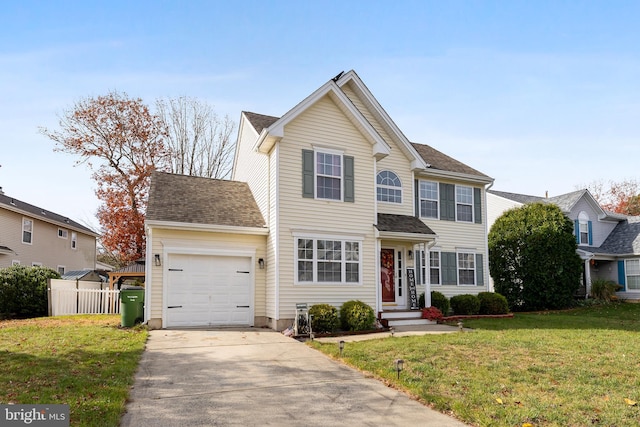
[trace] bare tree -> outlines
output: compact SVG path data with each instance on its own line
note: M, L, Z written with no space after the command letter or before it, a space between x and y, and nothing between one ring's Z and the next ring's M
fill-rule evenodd
M156 104L158 112L164 123L168 136L167 142L172 154L171 170L173 173L211 178L227 178L231 172L235 143L232 139L236 124L226 115L222 118L217 115L212 106L197 99L183 96L176 99L159 99Z

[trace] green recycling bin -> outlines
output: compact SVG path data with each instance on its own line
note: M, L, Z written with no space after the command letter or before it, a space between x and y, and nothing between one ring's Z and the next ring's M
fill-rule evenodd
M144 287L138 286L123 286L120 291L120 299L121 321L122 327L132 327L138 323L142 323L144 318Z

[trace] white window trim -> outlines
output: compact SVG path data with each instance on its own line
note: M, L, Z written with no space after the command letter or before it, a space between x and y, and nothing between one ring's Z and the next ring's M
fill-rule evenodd
M428 266L428 271L429 283L434 286L442 286L442 267L441 250L439 249L430 249L432 250L428 251L429 257L427 261L429 265ZM435 283L435 284L431 282L431 253L437 253L438 255L439 266L438 268L439 278L438 283Z
M58 271L58 273L62 275L62 273L63 275L65 271L66 273L66 266L62 265L58 265L56 271ZM64 270L62 271L64 272L60 273L60 269Z
M20 260L12 260L11 266L12 264L12 266L17 265L21 265L21 264Z
M34 220L30 218L25 217L24 216L22 220L21 231L21 242L24 244L33 245L34 233ZM25 242L24 240L25 226L25 220L30 222L31 223L30 240L29 242Z
M589 246L589 229L588 225L590 219L588 215L585 211L581 211L578 216L578 233L579 245L584 245ZM582 242L582 233L583 235L582 229L583 225L586 229L586 242Z
M338 202L344 202L344 151L333 149L313 146L314 156L313 160L314 162L314 199L320 200ZM319 175L317 160L319 153L332 155L336 155L340 157L340 199L324 198L318 196L318 180L318 176L334 178L339 178L331 175Z
M456 184L454 188L455 196L455 214L456 222L459 222L469 224L475 222L475 212L474 187L465 185L458 185ZM458 188L467 188L471 189L471 202L470 204L458 202ZM458 204L472 207L471 208L471 221L460 220L458 217Z
M398 205L403 203L403 199L404 195L403 187L404 187L401 179L399 175L393 171L388 169L386 169L381 171L376 174L376 202L380 203L392 205ZM379 187L397 191L398 189L400 192L400 202L390 201L382 201L378 199L378 195L377 190ZM384 172L389 172L395 175L400 183L399 187L382 184L378 184L377 180L379 175Z
M420 218L439 220L440 218L440 190L438 181L424 180L418 180L418 210L419 210L418 214ZM436 193L437 191L436 199L422 198L421 195L421 182L430 183L434 183L436 186ZM437 204L436 217L423 216L422 213L421 204L422 200L431 201L435 201Z
M363 247L364 239L359 237L349 236L323 235L313 234L305 235L294 231L293 246L294 252L293 256L294 268L294 284L302 286L363 286ZM341 275L343 279L341 282L321 282L317 280L317 261L316 244L317 240L333 240L342 242L341 248L342 252L341 267ZM313 240L313 260L303 260L313 262L313 281L300 281L298 273L298 239L304 239ZM345 242L351 242L358 243L359 249L358 272L359 282L346 282L346 266L347 262L344 252L346 248Z
M71 249L73 250L77 250L77 233L72 231L71 234Z
M62 239L68 239L68 230L60 228L58 228L58 237Z
M638 263L638 267L640 270L640 259L634 258L636 259L625 259L625 265L624 263L625 271L625 280L626 286L625 284L626 291L636 291L640 290L640 288L630 288L629 285L629 277L635 277L640 276L640 274L636 274L630 275L628 272L628 263L631 262L636 262Z
M457 286L468 287L473 287L477 286L477 277L476 256L476 252L467 250L456 250L456 268L457 282ZM473 284L460 284L460 264L459 255L461 254L467 254L472 256L473 264ZM467 270L469 269L464 269Z

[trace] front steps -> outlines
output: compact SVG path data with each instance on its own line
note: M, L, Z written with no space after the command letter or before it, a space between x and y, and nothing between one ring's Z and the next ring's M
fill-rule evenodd
M419 326L435 324L438 322L422 318L422 310L386 310L379 313L379 318L383 324L386 323L388 327L408 326Z

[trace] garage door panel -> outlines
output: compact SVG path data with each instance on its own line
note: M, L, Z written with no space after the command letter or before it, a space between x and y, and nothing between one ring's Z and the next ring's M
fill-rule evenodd
M250 269L252 264L250 257L241 257L186 255L181 254L168 256L169 268L167 290L167 307L177 307L167 309L166 326L207 326L211 325L248 326L253 324L253 311L251 306L253 298L253 284Z

